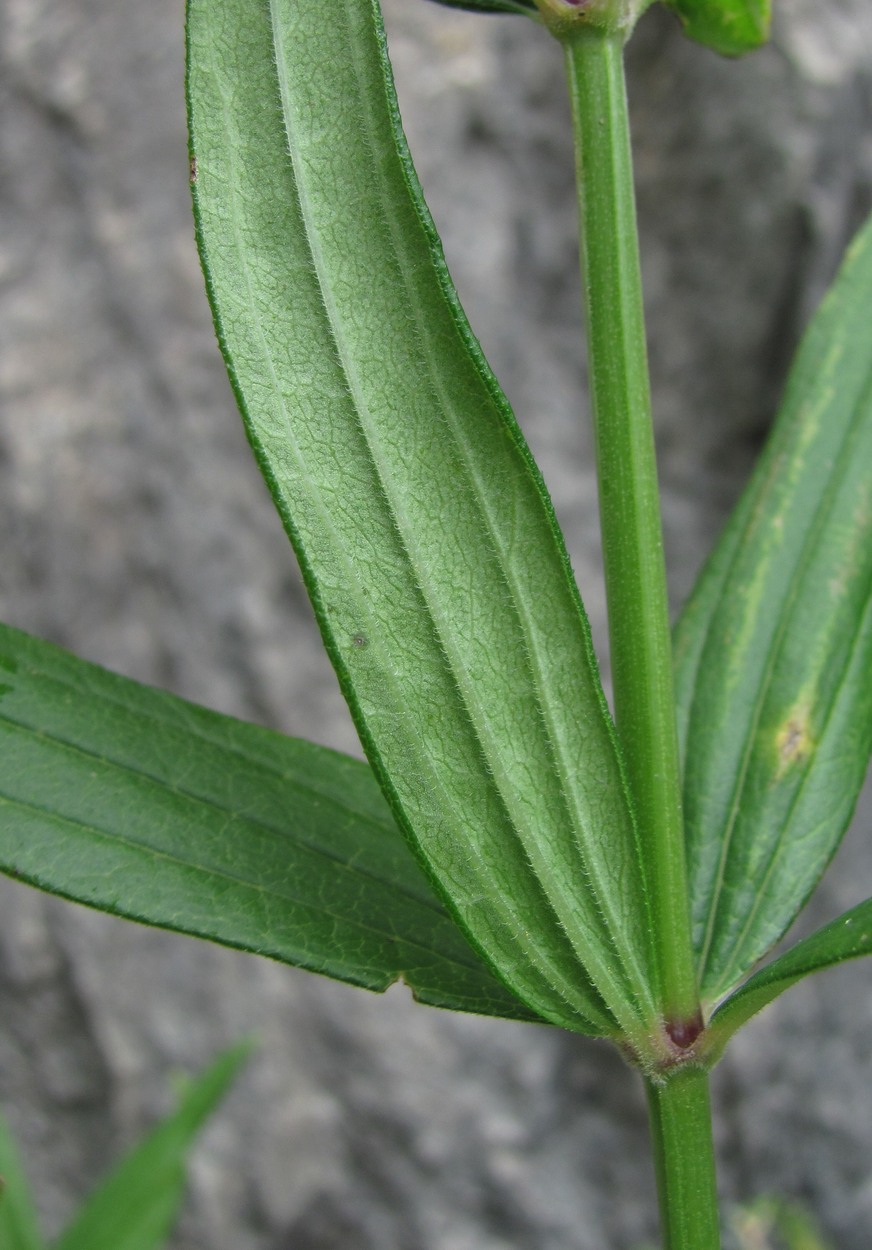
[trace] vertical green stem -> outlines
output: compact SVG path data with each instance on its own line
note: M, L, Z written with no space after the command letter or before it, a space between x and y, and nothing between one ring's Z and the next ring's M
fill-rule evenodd
M679 1049L691 1044L701 1024L690 929L667 597L646 349L622 43L620 36L580 25L564 37L576 141L581 248L616 718L639 823L652 906L652 924L665 1026ZM720 1243L707 1072L691 1065L674 1070L663 1085L648 1079L647 1086L665 1250L717 1250Z
M720 1243L708 1080L708 1072L698 1068L688 1067L678 1072L664 1085L647 1084L651 1131L660 1206L663 1244L669 1250L718 1250Z
M621 37L583 26L564 40L576 141L582 272L586 305L589 367L594 416L600 506L616 719L640 827L653 912L652 920L663 1010L667 1024L683 1034L698 1018L698 1000L690 933L668 611L641 288L630 143Z

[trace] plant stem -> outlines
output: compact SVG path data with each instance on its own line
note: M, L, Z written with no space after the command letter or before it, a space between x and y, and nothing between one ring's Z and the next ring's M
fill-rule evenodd
M701 1024L690 928L667 597L645 337L629 132L621 37L581 26L564 39L575 132L582 264L616 719L639 825L652 911L653 938L665 1028L679 1049L691 1045ZM646 1080L665 1250L717 1250L720 1242L707 1071L690 1065L675 1069L663 1084Z
M646 349L631 156L621 37L582 26L564 40L575 131L582 270L586 307L589 367L594 423L616 723L624 753L642 840L661 1002L667 1027L683 1034L700 1018L690 932L668 609Z
M708 1079L707 1070L689 1066L680 1070L663 1085L647 1083L651 1133L660 1207L663 1244L667 1250L718 1250L720 1243Z

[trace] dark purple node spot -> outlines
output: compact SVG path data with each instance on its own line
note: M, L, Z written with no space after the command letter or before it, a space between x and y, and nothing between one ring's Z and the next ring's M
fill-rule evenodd
M699 1037L703 1030L703 1022L701 1013L697 1012L695 1016L689 1019L679 1020L668 1020L665 1024L666 1033L675 1046L681 1050L689 1049Z

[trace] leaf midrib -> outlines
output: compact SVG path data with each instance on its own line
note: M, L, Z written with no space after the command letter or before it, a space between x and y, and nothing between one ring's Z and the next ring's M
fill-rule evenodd
M268 911L270 899L299 906L392 943L418 949L452 965L479 973L485 971L479 963L462 959L458 955L447 954L441 949L426 944L413 936L397 934L369 923L362 922L359 918L312 901L311 896L298 897L290 890L273 885L267 886L243 876L211 866L207 867L186 860L161 848L157 848L124 834L102 828L88 821L61 814L49 807L31 800L19 800L0 794L0 805L35 813L42 817L74 829L86 831L89 836L115 845L120 844L148 858L162 860L188 872L192 871L260 895ZM437 917L446 925L451 925L450 917L440 912Z
M389 820L371 812L361 812L332 791L308 780L304 783L297 779L298 766L292 765L283 771L258 755L252 754L238 745L204 730L201 717L226 719L233 725L233 718L225 718L224 714L191 704L168 692L146 687L151 697L170 699L185 716L191 716L191 725L183 726L171 717L159 715L152 707L148 710L107 693L106 688L96 691L99 702L124 715L134 717L139 724L147 724L176 733L186 730L212 749L267 775L277 784L293 787L336 808L357 823L362 823L389 836L397 832L388 808L385 813ZM35 665L28 659L24 679L54 685L79 698L84 690L65 676ZM345 767L368 768L364 762L327 747L303 740L304 746L331 756ZM238 722L242 732L251 731L278 739L278 745L296 746L302 741L253 723ZM15 719L4 712L0 712L0 720L51 737L40 726ZM117 767L127 767L121 760L107 753L97 757ZM106 676L115 681L124 682L132 680L107 671ZM160 782L160 776L142 771L144 775Z

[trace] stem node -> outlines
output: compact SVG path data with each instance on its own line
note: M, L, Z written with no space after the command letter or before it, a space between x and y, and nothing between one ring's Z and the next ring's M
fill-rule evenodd
M675 1046L681 1051L685 1051L692 1047L703 1032L704 1026L701 1010L697 1011L692 1017L667 1020L665 1024L666 1033Z

